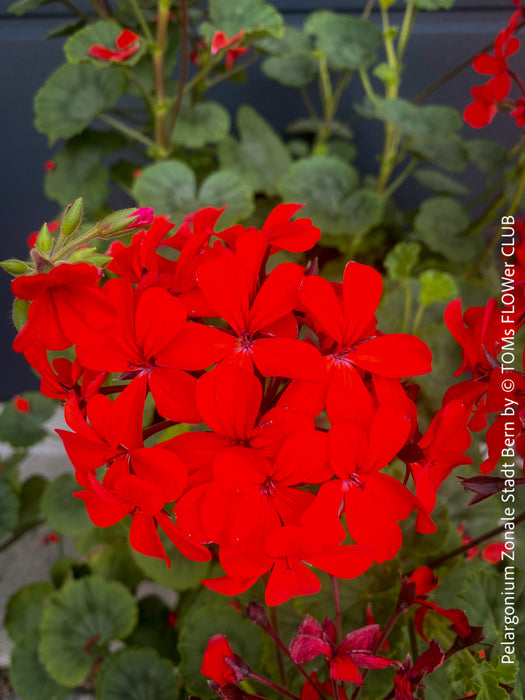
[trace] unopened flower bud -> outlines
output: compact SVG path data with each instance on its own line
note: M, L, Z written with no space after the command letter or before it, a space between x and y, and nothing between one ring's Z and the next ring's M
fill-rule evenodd
M70 258L70 262L84 261L92 256L96 251L96 247L89 247L83 248L78 249L71 254Z
M30 270L29 266L25 262L15 259L9 259L4 261L0 261L0 266L9 274L16 276L25 274Z
M256 602L252 602L247 605L246 611L247 615L255 624L264 629L271 627L268 617L264 608L260 603Z
M31 303L27 300L16 298L13 305L12 314L13 323L18 331L21 330L27 321L28 317L28 310Z
M97 237L104 238L110 238L149 224L152 220L153 216L153 209L149 208L129 208L112 213L96 224L95 228Z
M51 249L53 244L53 240L50 233L49 229L46 223L44 223L39 232L35 243L35 247L40 251L44 253L48 253Z
M61 229L62 235L66 238L75 233L80 225L83 215L83 198L78 198L68 206L64 212L62 220Z

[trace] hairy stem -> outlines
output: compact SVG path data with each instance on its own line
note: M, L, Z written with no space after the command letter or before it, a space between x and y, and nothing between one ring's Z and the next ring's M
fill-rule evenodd
M187 81L189 54L189 34L188 13L187 0L180 0L179 16L181 31L181 63L176 97L171 110L167 127L167 141L171 143L171 138L176 125L177 120L185 93L188 88Z
M169 20L169 5L163 0L159 0L158 5L158 15L156 39L155 45L152 50L152 54L154 70L155 92L155 106L154 123L155 141L157 148L157 158L167 155L168 145L165 130L165 125L168 107L166 103L164 80L164 60L166 48L167 29Z
M100 113L96 117L132 140L137 141L150 148L155 147L155 142L140 131L131 127L120 120L106 113Z

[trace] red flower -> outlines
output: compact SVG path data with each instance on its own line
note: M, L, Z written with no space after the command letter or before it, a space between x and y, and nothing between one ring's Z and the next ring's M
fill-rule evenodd
M128 29L125 29L120 33L115 42L117 50L111 49L97 44L90 47L88 54L101 60L121 62L136 53L139 49L139 42L140 36Z
M485 546L481 553L481 557L486 561L493 564L498 564L503 558L503 554L506 550L503 542L495 542Z
M244 35L244 30L241 30L238 34L228 39L225 33L221 31L216 31L212 39L211 46L211 54L216 55L221 50L241 41ZM226 52L226 68L230 69L236 59L240 56L245 54L249 51L248 47L237 46L237 47L230 49Z
M347 634L340 644L336 644L336 633L334 625L327 617L322 625L308 614L300 625L298 636L293 639L289 648L292 659L296 663L302 664L315 658L320 655L324 655L327 659L329 666L330 678L362 685L363 681L359 668L385 668L395 663L391 660L377 655L372 651L377 634L380 630L379 625L369 625Z
M436 641L432 640L429 645L428 649L419 656L415 663L411 666L411 660L409 654L401 667L396 674L394 680L395 700L414 700L418 697L415 693L424 687L421 683L422 679L441 666L445 659L445 655Z
M18 277L11 282L13 294L20 299L32 300L29 310L27 322L14 340L13 347L17 352L25 351L37 338L45 348L51 350L64 350L82 339L95 337L95 342L100 342L100 333L114 324L115 318L113 310L98 287L101 271L94 266L83 263L72 264L62 263L48 272Z
M494 55L483 53L479 54L473 61L473 67L476 72L484 75L501 76L506 76L501 80L506 80L508 83L507 95L510 90L511 84L510 77L508 73L507 59L516 53L520 47L520 40L512 36L513 31L506 27L499 32L494 44Z
M498 103L506 98L510 89L510 81L507 74L503 73L492 78L489 82L482 86L475 86L471 88L471 94L475 101L471 103L465 108L463 116L466 122L474 128L482 128L488 125L494 118L498 110Z
M43 163L44 170L47 172L52 172L56 167L56 162L53 160L48 160Z
M208 642L204 655L200 671L205 676L216 682L219 686L223 686L229 683L234 683L243 678L238 679L232 667L235 661L235 656L225 635L218 634L211 637ZM228 664L227 660L231 661L232 665Z
M24 398L19 395L15 395L13 398L13 403L15 408L18 412L25 413L30 413L30 404L28 400Z
M521 98L516 100L514 108L511 112L511 116L515 118L516 122L516 126L521 127L525 126L525 98Z

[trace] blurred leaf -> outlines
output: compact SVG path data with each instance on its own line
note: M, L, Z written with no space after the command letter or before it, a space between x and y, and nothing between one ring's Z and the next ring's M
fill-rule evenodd
M113 654L104 661L97 675L96 682L96 695L99 700L172 700L178 695L178 684L172 663L166 659L161 659L153 649L123 649Z
M110 580L118 581L126 585L129 589L134 590L143 578L143 573L132 558L131 549L127 541L115 541L98 547L91 552L88 558L88 564L93 573Z
M17 16L22 16L27 13L41 6L54 2L54 0L17 0L8 7L8 12Z
M12 652L9 673L9 679L16 693L25 700L63 700L70 695L70 689L66 688L51 678L41 661L38 654L39 637L35 635L16 645Z
M254 192L261 192L270 196L276 194L278 181L288 170L291 164L291 159L285 145L269 123L250 106L244 105L239 108L236 119L239 135L239 142L232 137L228 137L218 145L218 157L222 168L236 173L241 179L247 183Z
M208 176L202 184L199 193L199 207L210 206L218 208L227 207L221 216L218 224L220 228L225 228L247 218L254 211L253 195L247 184L236 173L219 170Z
M41 511L41 500L48 483L47 479L39 475L34 475L23 482L19 495L20 505L20 509L17 526L18 528L23 527L37 518Z
M60 38L58 37L69 36L85 26L85 19L81 19L73 21L66 22L56 27L46 34L45 39Z
M188 615L179 637L179 649L181 657L179 671L185 682L187 691L203 698L210 698L214 696L208 685L207 680L199 673L204 652L210 637L218 633L225 634L234 652L240 656L250 665L255 668L259 665L263 646L262 631L254 626L250 620L243 618L239 612L232 607L226 599L218 599L217 605L196 607L192 613Z
M69 138L83 131L97 114L113 106L124 92L126 81L122 71L114 66L108 66L101 69L90 64L64 64L54 71L37 93L34 100L35 122L36 129L48 136L51 146L60 138Z
M73 492L79 490L79 486L71 473L65 473L53 480L48 486L42 498L41 509L49 526L58 533L68 536L75 536L91 528L92 524L87 514L84 502L80 499L73 496Z
M466 142L465 145L469 158L483 174L489 175L501 173L508 159L509 155L508 149L500 143L484 139L473 139Z
M132 550L133 558L145 575L159 585L178 591L188 590L198 585L201 580L209 574L210 563L192 561L183 556L166 537L161 536L163 544L172 565L169 569L164 561L156 558L146 556Z
M116 50L116 40L123 30L121 26L113 20L101 20L88 25L69 38L64 47L64 51L68 62L75 64L81 62L88 61L100 68L107 66L108 62L89 56L89 49L94 45L100 45L112 50ZM140 39L138 50L128 58L121 62L123 65L132 66L136 64L145 52L145 39Z
M370 190L362 188L354 191L342 202L341 209L341 213L345 226L345 232L352 236L365 232L380 223L383 211L383 201L381 197L374 192Z
M61 590L53 594L44 611L41 627L40 657L52 677L60 683L69 687L73 687L84 681L92 666L94 659L90 654L90 647L99 648L112 640L126 638L133 630L138 620L138 608L129 590L120 583L107 581L98 576L87 576L79 580L67 581Z
M10 443L13 447L27 447L43 439L47 433L42 423L53 415L57 407L57 403L43 396L38 392L25 392L21 396L29 402L29 412L23 412L16 409L13 401L7 402L0 416L0 440Z
M55 589L50 583L42 582L38 582L20 588L10 599L8 603L4 623L10 638L15 642L20 642L26 639L34 637L38 632L39 627L45 603Z
M280 36L269 36L257 39L254 42L257 48L271 55L284 55L300 53L306 53L311 51L311 41L305 32L298 28L288 25L284 27L284 33Z
M184 103L181 107L172 138L172 142L193 149L200 148L208 144L221 142L230 131L230 116L227 110L219 103L210 101L195 103L197 104Z
M312 13L308 18L304 27L304 32L316 36L316 48L324 53L331 67L337 70L365 68L376 60L376 51L382 44L381 32L370 22L329 11L322 10Z
M358 175L355 169L338 158L331 156L312 156L295 162L279 183L279 192L283 200L306 204L302 211L304 215L312 218L315 224L325 233L341 234L346 231L348 223L342 211L343 203L356 187L358 182Z
M296 53L268 57L262 62L261 67L262 72L268 77L286 86L295 87L305 86L314 79L318 71L318 64L314 57L309 53Z
M278 11L271 5L263 0L237 0L233 3L229 0L209 0L209 12L211 21L216 28L224 32L229 39L243 30L246 36L280 36L283 32L283 20Z
M421 250L420 244L413 242L399 242L391 249L384 260L384 264L390 277L395 280L399 280L410 277L413 269L418 262Z
M402 99L380 100L376 108L377 117L395 127L401 134L414 138L450 135L460 129L463 122L458 112L450 107L433 105L421 107Z
M481 241L462 236L469 226L470 220L464 208L454 199L447 197L436 197L425 200L415 218L414 227L419 236L432 251L440 253L448 259L458 262L466 262L472 259L479 249Z
M417 8L425 10L432 10L449 9L453 7L455 0L413 0L413 3Z
M3 478L0 482L0 541L14 529L18 521L19 503L18 498L11 484Z
M450 274L435 270L430 269L423 272L419 277L419 282L421 286L419 297L419 302L426 306L430 305L435 302L441 301L446 302L458 297L459 293L457 285L454 279Z
M410 145L410 150L426 160L433 164L439 164L439 167L450 172L461 172L468 164L467 153L463 141L455 134L444 136L437 135L431 136L419 137L413 140Z
M419 168L414 174L414 178L425 187L441 194L462 195L468 193L468 188L464 185L456 180L444 174L439 171L428 168Z
M127 646L152 648L162 656L176 662L178 661L177 638L177 627L168 621L168 616L174 614L157 595L150 595L139 600L139 621L136 628L126 641Z

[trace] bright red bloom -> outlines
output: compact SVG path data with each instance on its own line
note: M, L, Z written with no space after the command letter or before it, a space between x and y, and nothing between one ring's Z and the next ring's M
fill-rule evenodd
M200 672L205 676L216 682L219 686L223 686L229 683L234 683L239 680L236 675L231 665L228 664L226 659L235 662L235 656L225 635L218 634L211 637L208 642L203 658Z
M421 683L422 679L441 666L445 659L445 655L436 641L432 640L429 645L428 649L419 656L415 663L411 666L411 660L409 654L394 678L395 700L416 700L419 694L414 694L424 687Z
M498 103L506 98L510 89L510 82L508 74L504 73L494 77L482 86L475 86L471 88L471 94L475 101L465 107L463 116L466 122L474 128L482 128L488 125L494 118L498 110Z
M27 322L15 338L13 348L18 352L25 351L37 338L46 349L55 350L63 350L86 338L95 339L94 343L100 341L100 333L115 323L115 313L98 286L101 271L94 266L84 263L62 263L48 272L17 277L11 284L13 294L18 298L32 301L29 309Z
M13 403L16 410L22 413L30 413L30 404L28 400L24 398L19 395L15 395L13 398Z
M380 630L379 625L369 625L347 634L341 643L337 646L335 625L327 617L322 625L308 614L299 627L298 636L293 639L289 648L291 656L294 662L302 664L315 658L320 655L324 655L328 661L330 673L330 678L362 685L363 681L359 668L385 668L396 662L378 655L372 652L377 634Z
M342 297L338 297L333 285L323 278L314 275L305 277L300 289L299 298L313 320L313 326L320 339L320 345L328 370L326 405L330 421L349 415L347 407L354 391L359 391L360 397L365 392L359 370L383 377L394 378L424 374L431 371L431 353L426 344L417 337L406 334L393 334L383 335L376 330L374 317L382 292L382 278L373 268L350 261L346 266L342 288Z
M90 56L107 61L114 61L119 62L124 60L136 53L139 49L140 41L139 43L140 36L128 29L124 29L115 40L116 50L108 48L98 44L91 46L88 52Z
M503 542L495 542L485 546L481 553L481 557L486 561L493 564L497 564L503 560L503 553L507 551Z
M508 87L507 94L510 90L510 77L508 73L507 59L516 53L520 47L520 40L513 36L513 31L506 27L499 32L494 44L494 55L483 53L479 54L473 61L473 69L480 74L496 76L505 75L508 82Z
M211 46L211 54L216 55L221 50L241 41L244 35L244 30L241 30L239 33L228 39L225 33L221 31L216 31L212 39ZM249 49L248 47L237 46L226 51L226 68L230 69L237 58L242 55L248 53Z
M48 172L52 172L56 167L56 162L53 160L48 160L44 162L43 166L45 171Z
M221 357L232 363L251 369L254 365L264 377L275 376L297 378L316 382L324 376L324 366L318 351L312 346L297 339L297 322L292 310L298 305L297 291L305 273L301 266L291 263L282 263L273 270L259 287L258 282L267 247L267 237L264 232L244 234L237 239L236 252L224 255L200 267L197 272L197 281L209 301L234 332L219 331L222 337L216 348Z
M514 108L511 112L511 116L516 120L516 126L521 128L525 126L525 98L521 98L516 100Z

